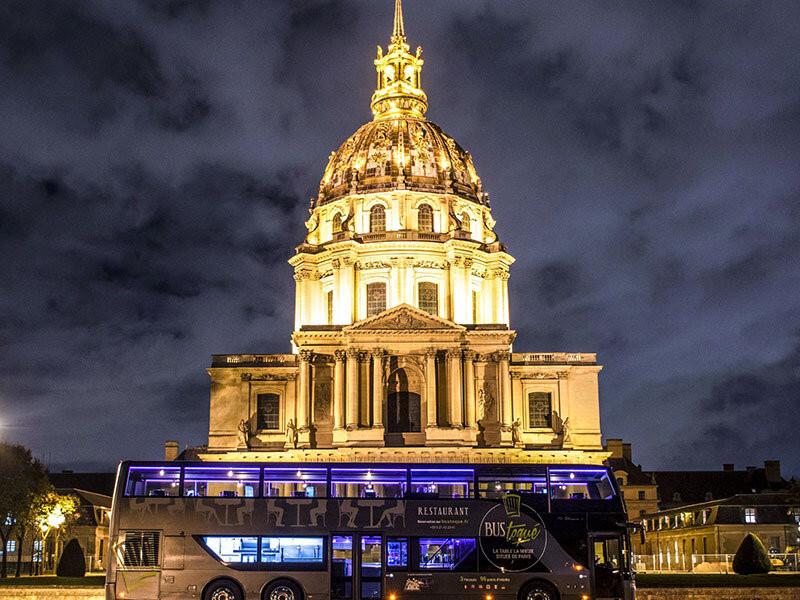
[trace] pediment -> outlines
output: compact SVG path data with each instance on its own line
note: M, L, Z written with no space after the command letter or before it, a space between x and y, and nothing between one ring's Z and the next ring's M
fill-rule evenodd
M415 307L406 304L402 304L344 328L343 332L380 331L449 331L453 332L460 331L466 331L464 327L446 319L431 315Z

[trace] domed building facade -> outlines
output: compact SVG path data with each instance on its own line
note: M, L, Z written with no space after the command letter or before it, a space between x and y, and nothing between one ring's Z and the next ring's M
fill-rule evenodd
M380 48L376 59L377 87L371 103L373 120L362 126L331 154L306 224L308 232L291 260L296 284L293 354L216 355L209 371L212 380L209 441L204 460L304 461L509 462L600 463L606 456L601 443L596 355L589 353L522 353L511 351L516 334L510 327L508 285L513 258L497 236L489 200L469 152L426 117L428 99L422 88L422 50L412 52L406 38L400 0L396 0L393 35L386 51Z

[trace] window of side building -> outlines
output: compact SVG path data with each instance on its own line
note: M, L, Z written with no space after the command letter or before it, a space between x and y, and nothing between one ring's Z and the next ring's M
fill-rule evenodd
M755 508L745 508L744 513L745 519L745 523L753 524L757 522L757 516Z
M552 428L552 394L548 392L532 392L528 394L528 406L529 426L532 428Z
M272 393L257 394L257 430L280 430L280 399L279 395Z

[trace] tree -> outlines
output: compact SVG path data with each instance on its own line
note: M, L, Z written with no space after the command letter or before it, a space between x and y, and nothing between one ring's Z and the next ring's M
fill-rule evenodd
M768 574L772 567L770 559L767 551L760 539L752 533L748 533L742 541L735 555L733 562L733 568L735 573L744 575L755 574Z
M33 495L29 504L17 519L16 526L16 531L17 547L22 549L27 535L31 533L34 540L40 530L37 518L37 511L42 499L55 492L49 481L45 480L40 483L39 489ZM15 577L20 577L22 565L21 561L17 561ZM33 574L34 561L31 560L29 574Z
M7 549L9 540L18 533L18 528L24 519L24 515L36 494L41 492L48 485L46 472L42 464L32 457L31 451L23 446L5 443L0 443L0 540L3 550ZM7 574L7 552L3 551L0 563L0 578L5 578Z
M47 537L52 531L56 532L55 548L58 548L58 538L62 530L66 530L77 517L79 509L79 500L75 496L59 494L51 489L34 497L31 507L31 513L32 521L41 534L40 538L42 542L43 563L46 549ZM55 556L57 562L59 557Z
M60 577L84 577L86 572L86 564L83 551L77 539L73 537L67 544L58 563L56 574Z

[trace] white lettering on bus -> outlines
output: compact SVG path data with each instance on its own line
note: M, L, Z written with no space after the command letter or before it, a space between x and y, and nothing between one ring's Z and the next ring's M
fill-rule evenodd
M420 506L418 509L418 516L468 516L469 511L469 507L461 506Z

